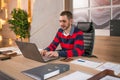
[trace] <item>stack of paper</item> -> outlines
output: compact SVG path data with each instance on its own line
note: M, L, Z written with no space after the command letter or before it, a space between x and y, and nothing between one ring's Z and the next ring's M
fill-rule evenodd
M90 78L91 77L93 76L91 75L83 72L77 71L75 72L74 72L62 78L58 79L59 80L86 80Z
M112 62L107 62L102 65L96 68L96 70L98 70L102 71L106 69L109 69L114 71L117 76L120 72L120 64L110 63Z
M78 60L71 61L71 63L80 65L92 68L95 68L101 65L102 64L104 63L102 62L98 62L92 61L81 59L76 59Z
M20 50L18 49L20 48L14 47L3 47L5 48L0 48L0 51L6 51L11 50L17 53L18 54L22 54Z
M5 48L0 48L0 51L12 50L15 50L17 48L13 47L3 47Z

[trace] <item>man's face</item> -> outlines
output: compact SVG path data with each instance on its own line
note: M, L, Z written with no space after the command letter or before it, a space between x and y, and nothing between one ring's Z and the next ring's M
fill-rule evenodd
M69 20L65 14L64 16L60 16L59 21L60 25L63 30L66 30L70 27L72 23L72 19Z

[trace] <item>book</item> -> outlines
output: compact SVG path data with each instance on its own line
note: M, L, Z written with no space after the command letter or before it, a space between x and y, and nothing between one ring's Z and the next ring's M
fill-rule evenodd
M39 66L34 68L23 71L21 72L24 74L34 79L39 80L44 80L59 74L69 70L69 65L65 64L47 64L45 65Z

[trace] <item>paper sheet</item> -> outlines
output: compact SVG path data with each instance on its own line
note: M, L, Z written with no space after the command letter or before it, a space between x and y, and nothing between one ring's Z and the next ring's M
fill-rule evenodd
M0 48L0 51L4 51L11 50L17 53L18 54L22 54L20 50L18 49L20 48L14 47L3 47L5 48Z
M15 50L17 48L13 47L3 47L5 48L0 48L0 51L12 50Z
M104 77L99 80L120 80L120 78L115 77L107 75L107 76Z
M71 61L71 63L80 65L92 68L95 68L101 65L102 64L104 63L102 62L100 62L90 61L82 59L76 59L78 60Z
M59 79L57 80L86 80L91 77L94 76L83 72L77 71L75 72L74 72L66 76Z
M120 72L120 64L110 63L112 62L107 62L97 68L95 69L97 70L104 71L102 70L108 69L113 70L117 76Z
M5 48L0 48L0 51L4 51L11 50L15 52L19 55L22 54L22 53L18 47L3 47ZM43 49L38 48L39 51Z

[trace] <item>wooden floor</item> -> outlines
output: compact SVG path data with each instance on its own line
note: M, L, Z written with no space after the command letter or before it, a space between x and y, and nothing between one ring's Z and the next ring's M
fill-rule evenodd
M97 57L98 55L98 58L102 59L105 60L103 59L110 61L116 62L120 63L120 37L116 37L104 36L96 36L95 39L94 52L92 53L96 55Z

